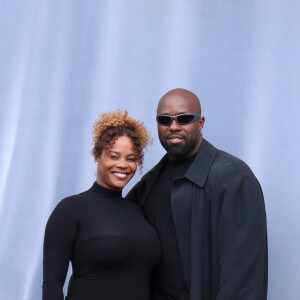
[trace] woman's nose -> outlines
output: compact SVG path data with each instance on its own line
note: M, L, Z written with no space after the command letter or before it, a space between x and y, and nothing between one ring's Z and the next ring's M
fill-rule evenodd
M126 159L119 159L117 165L118 167L123 168L127 168L128 164Z

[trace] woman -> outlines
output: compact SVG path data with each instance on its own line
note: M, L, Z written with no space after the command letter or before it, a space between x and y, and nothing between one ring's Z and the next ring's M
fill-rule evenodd
M135 174L138 165L142 169L143 150L149 143L149 135L143 124L128 116L127 111L123 112L119 110L115 112L101 114L99 119L94 126L94 144L93 153L97 169L97 180L90 189L82 193L65 198L56 207L50 217L46 226L44 243L43 300L63 300L63 287L69 263L72 262L73 273L69 283L67 300L148 300L150 296L150 274L159 260L160 254L160 246L158 238L155 232L145 220L139 207L122 198L121 193L123 188Z

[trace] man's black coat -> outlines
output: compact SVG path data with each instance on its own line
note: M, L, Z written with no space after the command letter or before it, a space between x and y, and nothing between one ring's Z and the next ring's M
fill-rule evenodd
M233 156L217 149L204 139L194 160L183 178L174 182L171 189L171 206L185 276L192 300L267 300L267 237L265 207L262 191L259 183L250 169L244 162ZM160 162L142 178L140 182L129 192L126 198L143 206L147 200L149 194L160 173L169 161L165 155Z

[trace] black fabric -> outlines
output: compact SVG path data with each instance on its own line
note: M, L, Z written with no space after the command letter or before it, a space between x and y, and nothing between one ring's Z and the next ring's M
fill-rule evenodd
M227 153L217 149L204 139L195 158L182 179L173 183L172 188L171 202L177 202L181 199L189 199L191 217L187 214L183 216L178 206L172 206L173 217L181 255L184 258L190 257L190 259L181 259L185 270L190 270L190 300L267 300L268 268L268 256L267 233L265 207L262 191L259 183L250 168L241 160ZM126 198L142 206L146 205L151 191L157 179L168 163L168 159L166 155L156 166L145 175L142 179L128 194ZM179 229L185 228L188 221L186 218L190 218L190 228L184 232ZM190 234L190 241L189 245L184 245L185 236Z
M185 280L178 245L171 209L171 188L173 181L177 180L183 177L185 173L195 156L182 160L170 161L157 180L146 204L144 208L145 215L150 224L156 229L162 244L162 258L154 273L153 287L154 285L153 299L158 300L168 299L185 300L189 299L189 292Z
M134 204L127 201L121 197L121 192L106 189L95 183L91 189L83 193L66 198L59 203L51 215L46 226L44 245L43 300L63 300L64 298L62 290L70 260L72 262L73 274L69 283L67 300L146 300L150 299L150 277L153 269L159 261L161 249L159 240L154 230L146 221L140 208Z

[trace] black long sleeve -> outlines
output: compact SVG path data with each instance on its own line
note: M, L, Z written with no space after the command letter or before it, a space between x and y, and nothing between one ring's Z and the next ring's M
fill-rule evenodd
M63 294L62 290L65 280L74 244L76 237L78 221L78 214L75 209L75 202L71 197L65 199L59 203L51 215L49 219L46 227L44 243L44 248L43 275L44 279L43 290L43 300L63 300Z

